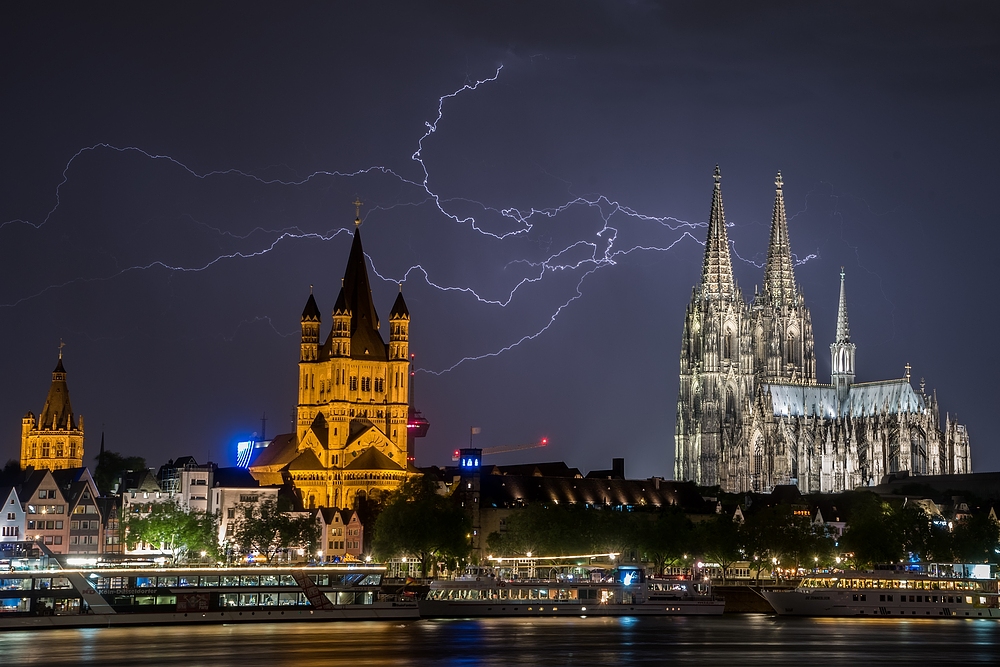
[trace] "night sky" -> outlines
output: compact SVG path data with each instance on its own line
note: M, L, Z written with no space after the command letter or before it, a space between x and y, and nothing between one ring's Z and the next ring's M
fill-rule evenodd
M995 3L784 3L496 2L447 3L177 3L108 5L29 3L5 6L0 24L3 99L0 150L0 459L18 457L20 417L42 408L61 338L74 410L85 417L89 460L104 430L109 449L144 456L153 467L181 454L231 465L236 441L267 424L267 436L288 431L295 402L300 314L313 284L326 336L350 245L357 196L375 301L384 326L400 280L411 315L411 351L416 352L416 403L432 425L418 449L418 465L444 464L477 426L479 446L515 445L549 437L550 447L493 457L495 463L562 460L587 472L624 455L628 477L670 476L683 314L700 271L715 165L719 163L737 281L748 299L763 277L776 171L782 171L796 273L812 313L820 382L828 382L841 267L845 267L858 382L902 377L905 363L970 430L975 471L1000 470L995 436L1000 362L997 303L1000 14Z

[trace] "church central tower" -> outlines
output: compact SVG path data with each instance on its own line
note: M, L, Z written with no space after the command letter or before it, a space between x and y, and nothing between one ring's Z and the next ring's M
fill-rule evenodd
M61 350L52 376L52 380L44 406L37 420L32 412L28 412L22 420L20 465L22 470L27 468L57 470L82 467L84 455L84 430L83 417L75 415L72 409Z
M361 236L359 217L338 296L332 311L332 326L324 343L320 344L321 313L311 292L302 313L296 428L295 438L299 455L286 469L301 494L304 506L354 507L358 497L395 490L407 475L407 420L409 408L409 313L401 290L389 314L389 344L385 343L380 333L380 323L373 301Z

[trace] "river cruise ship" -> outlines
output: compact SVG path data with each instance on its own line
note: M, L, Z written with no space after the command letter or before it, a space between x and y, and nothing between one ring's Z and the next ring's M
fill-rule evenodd
M0 573L0 629L175 624L384 619L417 619L419 613L415 601L384 596L381 591L384 568L380 566L352 566L215 568L211 567L114 568L94 567L47 569L12 569Z
M927 575L923 573L890 571L848 572L806 576L795 590L763 590L762 594L779 615L812 616L856 616L910 618L1000 618L996 580Z
M467 573L457 579L432 582L425 598L419 602L421 618L468 617L557 616L717 615L724 613L724 600L714 598L707 584L697 584L689 580L647 578L641 568L624 566L615 569L609 575L586 578L526 579L504 579L495 575L487 568Z

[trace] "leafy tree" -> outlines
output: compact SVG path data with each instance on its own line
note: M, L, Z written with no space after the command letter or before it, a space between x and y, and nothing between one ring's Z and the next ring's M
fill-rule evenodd
M100 492L105 495L110 495L115 485L125 472L143 470L147 467L143 457L135 456L126 457L116 452L105 450L94 457L97 463L94 473L94 480Z
M433 565L435 569L439 558L462 560L467 556L470 548L469 538L470 522L464 510L450 498L438 494L433 481L422 476L410 479L397 491L391 495L386 505L375 521L374 528L373 549L381 559L402 556L415 556L420 559L422 577L427 576L429 566Z
M126 517L124 524L127 544L132 547L141 542L157 546L171 553L174 562L183 561L191 553L205 552L214 558L218 555L217 530L215 518L207 513L183 508L175 500L152 504L151 510L145 517L135 513Z
M241 505L238 510L233 533L233 542L244 554L259 553L269 562L282 550L293 548L303 548L310 552L319 538L320 529L312 514L295 515L284 510L275 498L267 498L255 503Z
M730 517L726 515L717 515L715 518L698 526L698 539L705 557L719 563L723 573L735 562L746 558L740 526ZM723 574L723 583L725 580L725 574Z
M899 532L899 522L894 520L892 507L873 493L865 493L855 501L849 526L842 538L841 545L844 550L853 554L852 558L855 568L869 568L879 563L889 563L898 562L904 555L903 542Z
M643 525L637 526L636 536L639 549L645 562L652 563L657 574L662 574L667 566L673 565L681 561L685 555L696 550L697 535L693 524L678 507L667 506L651 517L648 526Z
M1000 542L1000 526L989 516L988 512L980 512L966 518L954 525L953 540L955 556L963 562L998 562L998 555L996 551Z

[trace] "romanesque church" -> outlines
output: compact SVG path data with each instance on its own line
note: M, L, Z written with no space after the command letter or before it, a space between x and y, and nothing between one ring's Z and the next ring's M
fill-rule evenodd
M401 291L389 312L389 343L385 343L380 332L380 323L372 297L360 231L359 218L338 298L332 310L332 323L326 339L321 343L322 315L314 296L310 293L301 317L301 341L298 374L296 432L277 436L250 464L251 474L263 484L292 483L306 508L325 507L354 508L358 499L396 490L410 474L407 456L407 429L409 405L409 313Z
M701 282L693 290L685 319L680 358L680 383L675 434L675 478L734 492L768 492L777 485L795 484L802 493L835 492L878 483L884 474L905 471L915 475L972 473L968 432L945 415L943 427L936 394L927 394L923 381L916 391L911 384L908 365L904 378L872 382L855 382L855 347L850 338L844 274L841 270L839 308L834 342L830 346L832 371L829 385L818 383L811 316L794 276L780 172L778 176L762 291L746 302L733 276L721 191L721 175L717 166Z

